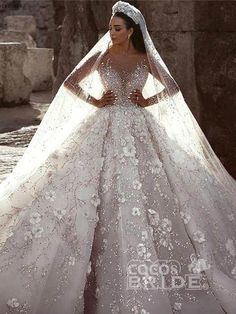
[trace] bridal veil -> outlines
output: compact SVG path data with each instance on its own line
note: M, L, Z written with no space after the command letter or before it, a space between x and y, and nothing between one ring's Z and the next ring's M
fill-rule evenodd
M158 102L142 109L146 112L147 121L155 121L157 134L160 159L164 164L167 176L176 198L183 217L187 215L191 218L190 222L185 224L186 230L193 243L198 256L208 261L211 267L205 271L212 286L224 309L230 313L235 313L236 297L236 226L236 182L226 170L212 149L208 141L186 103L178 85L172 76L157 50L148 32L145 20L141 12L135 7L126 2L118 1L112 6L112 13L120 11L130 16L141 29L151 70L143 90L144 97L148 97L158 94ZM50 168L50 160L57 152L59 164L64 156L71 153L63 149L63 145L77 129L100 109L85 101L89 95L100 98L103 92L103 86L97 69L108 48L111 40L108 30L73 70L69 76L76 71L78 80L75 82L78 92L77 96L73 94L62 84L50 105L29 145L13 170L0 185L0 247L4 244L10 232L18 222L21 216L22 209L32 201L45 182L45 173L56 171ZM195 235L200 230L205 233L206 242L196 241ZM79 138L81 142L87 139Z

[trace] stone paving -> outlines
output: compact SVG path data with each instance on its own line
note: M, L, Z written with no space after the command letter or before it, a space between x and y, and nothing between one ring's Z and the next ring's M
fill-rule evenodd
M32 93L30 99L30 105L25 105L7 108L5 107L0 107L0 182L4 180L8 173L10 173L24 152L35 132L50 104L51 100L51 92L38 92L36 93Z

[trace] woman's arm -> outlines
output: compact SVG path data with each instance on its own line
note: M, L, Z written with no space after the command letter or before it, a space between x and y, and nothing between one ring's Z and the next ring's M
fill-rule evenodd
M150 106L155 104L159 102L163 99L167 97L168 95L166 88L165 87L162 91L157 94L154 95L146 99L147 101L147 106Z
M168 86L170 86L170 88L168 88L168 92L166 87L159 93L149 98L148 99L148 100L150 104L151 105L158 102L159 101L169 95L172 96L176 94L180 89L178 85L174 79L169 76L169 75L164 68L161 68L163 78L164 76L165 78L165 80L162 79L158 70L152 59L149 60L146 54L146 63L148 67L149 73L153 75L158 81L164 85L165 85L163 81L167 82L168 83L169 82Z
M64 81L63 85L74 94L76 95L83 100L92 104L96 106L98 100L90 95L79 86L79 82L85 78L86 76L90 74L93 69L93 66L95 63L99 54L100 53L98 53L91 57L87 60L78 68Z

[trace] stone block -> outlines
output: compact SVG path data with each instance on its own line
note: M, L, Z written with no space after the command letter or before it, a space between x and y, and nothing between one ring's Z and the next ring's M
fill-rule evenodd
M0 106L12 106L24 103L28 103L30 95L32 89L31 84L28 78L24 75L23 68L25 60L27 57L27 48L25 44L21 43L0 43L0 99Z
M53 66L53 49L45 48L28 48L28 53L27 51L28 56L26 61L24 65L24 72L31 82L33 91L39 91L48 90L52 89L54 79Z
M32 47L30 48L36 47L36 44L32 37L32 36L25 32L14 31L6 30L0 30L0 42L16 42L25 43L27 47Z
M36 22L34 17L30 15L13 15L11 16L6 16L4 19L4 23L7 29L10 30L15 30L23 32L27 32L29 34L34 38L36 37Z
M143 13L147 20L148 29L152 34L152 31L194 31L194 19L195 1L179 1L163 0L161 1L149 1L147 6L146 1L140 1L139 7Z

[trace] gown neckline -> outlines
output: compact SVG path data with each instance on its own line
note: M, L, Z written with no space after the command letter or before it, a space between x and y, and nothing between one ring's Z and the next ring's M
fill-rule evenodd
M101 65L108 65L113 68L112 69L117 71L117 69L114 63L113 56L109 51L109 49L108 48L101 62ZM139 66L144 67L146 67L148 71L148 67L145 61L145 57L141 58L139 58L135 63L134 69L130 72L135 72ZM125 72L127 71L126 69L122 69L121 72ZM114 58L115 60L117 56L115 56ZM134 55L137 56L138 54ZM118 58L119 60L119 57Z
M107 55L114 57L112 56L117 57L129 57L133 56L132 57L136 56L140 56L145 55L140 53L130 54L115 54L110 52L110 49L107 50Z

